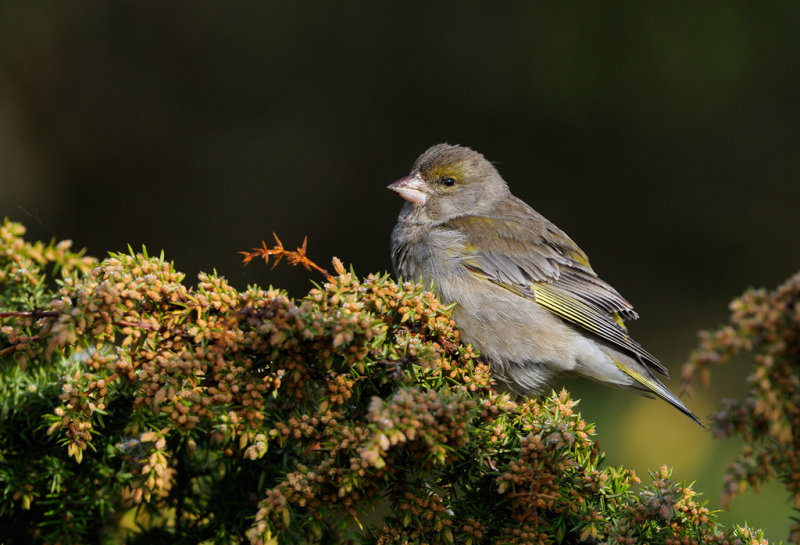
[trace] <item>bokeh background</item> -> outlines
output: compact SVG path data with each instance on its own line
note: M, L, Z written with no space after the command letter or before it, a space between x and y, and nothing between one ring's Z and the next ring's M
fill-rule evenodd
M0 3L0 215L26 223L31 238L69 238L95 256L132 247L165 252L193 283L197 271L217 269L241 289L249 283L274 284L302 297L316 278L302 270L242 264L238 253L278 233L287 245L298 245L307 234L311 258L325 264L335 254L362 274L389 270L388 239L401 203L385 186L408 171L414 157L440 140L470 145L495 161L514 192L568 232L589 255L596 270L633 302L642 317L630 330L677 375L695 342L697 329L715 327L727 319L727 302L749 286L775 286L800 267L800 69L800 2L585 3L346 2L4 2ZM596 422L609 464L633 467L643 476L663 463L675 467L675 476L693 482L717 507L724 468L734 457L738 443L716 440L666 404L578 381L569 384L586 418ZM771 539L785 538L791 512L781 485L739 499L722 519L766 528ZM714 410L721 398L742 395L748 370L744 362L714 375L714 388L698 391L686 402L700 416Z

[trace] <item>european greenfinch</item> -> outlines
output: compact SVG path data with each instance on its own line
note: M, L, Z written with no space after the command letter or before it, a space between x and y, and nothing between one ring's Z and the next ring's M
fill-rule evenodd
M624 322L638 317L631 304L593 271L585 253L561 230L513 194L494 166L479 153L467 147L439 144L428 149L415 162L409 175L387 186L406 200L391 238L392 261L398 276L434 285L440 299L447 304L454 303L453 316L464 341L472 344L488 359L495 379L505 389L523 395L539 395L562 375L577 375L665 400L699 424L697 417L655 376L654 371L668 377L666 368L630 336Z

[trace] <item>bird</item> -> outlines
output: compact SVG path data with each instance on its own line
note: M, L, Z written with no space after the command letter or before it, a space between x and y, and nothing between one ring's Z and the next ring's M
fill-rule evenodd
M586 254L567 234L513 194L495 166L480 153L468 147L443 143L430 147L415 160L410 174L387 186L405 200L391 235L391 258L397 277L431 285L442 302L454 305L452 315L463 341L475 347L488 360L494 378L502 389L518 395L539 396L561 377L576 375L666 401L702 426L700 420L655 375L669 376L666 367L629 335L625 322L639 318L632 305L593 271Z

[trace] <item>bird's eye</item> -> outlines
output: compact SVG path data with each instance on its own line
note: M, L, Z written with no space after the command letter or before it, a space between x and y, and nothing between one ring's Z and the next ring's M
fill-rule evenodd
M442 184L448 187L450 187L454 186L456 182L454 178L450 177L444 177L440 180Z

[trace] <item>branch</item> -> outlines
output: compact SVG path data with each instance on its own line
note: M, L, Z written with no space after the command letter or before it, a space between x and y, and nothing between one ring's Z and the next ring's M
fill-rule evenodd
M262 240L262 247L258 248L253 248L251 252L241 251L239 253L245 256L243 260L244 264L246 265L255 258L263 258L266 263L269 263L270 256L275 257L272 267L273 268L285 257L291 266L301 265L308 270L314 269L319 272L329 281L333 278L328 271L319 266L307 257L306 253L307 247L307 237L305 237L302 245L294 251L286 250L282 243L275 233L273 233L276 243L272 248L267 247L266 243ZM338 259L333 262L336 266Z

